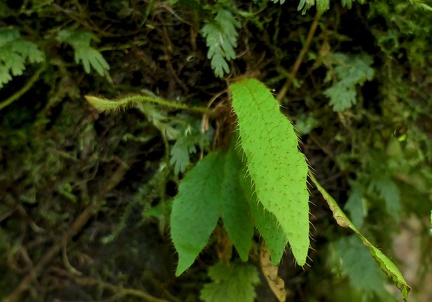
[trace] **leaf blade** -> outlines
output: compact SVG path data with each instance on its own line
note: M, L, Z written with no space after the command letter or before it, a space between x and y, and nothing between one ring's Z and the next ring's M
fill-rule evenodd
M191 266L203 248L207 245L209 238L216 226L219 216L220 183L223 181L223 170L219 168L223 163L219 152L214 152L209 154L195 166L195 168L188 173L179 186L179 192L173 203L171 218L171 235L173 243L179 255L179 261L176 271L176 276L180 275Z
M222 195L220 200L221 212L221 216L223 221L224 227L243 261L247 261L252 240L254 230L248 202L243 193L240 183L239 172L242 168L242 164L236 152L232 142L232 145L225 155L224 174L224 179L222 185Z
M238 118L241 144L247 158L247 165L249 173L255 184L256 193L263 206L276 217L289 242L296 261L301 267L305 264L309 246L309 209L308 205L309 195L307 189L306 182L308 167L304 156L298 150L298 140L292 125L281 113L277 102L267 88L261 83L254 79L246 79L230 86L232 93L232 104Z
M232 263L228 266L225 264L220 262L209 268L208 275L212 278L213 282L206 284L201 291L200 298L206 302L235 302L239 301L246 302L253 302L256 295L254 288L260 282L256 267L247 263L240 263L236 262Z
M399 270L390 259L386 256L363 236L341 209L337 203L327 191L321 186L312 173L308 173L310 178L322 195L325 200L328 204L330 208L337 223L341 226L346 228L350 228L362 241L364 245L368 247L372 257L377 261L381 269L395 283L397 287L401 292L404 300L406 300L410 291L411 291L411 287L407 283Z

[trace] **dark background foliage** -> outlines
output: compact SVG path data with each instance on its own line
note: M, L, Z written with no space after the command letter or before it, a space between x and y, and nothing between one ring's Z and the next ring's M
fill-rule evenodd
M349 214L354 223L381 249L396 262L414 289L413 301L429 301L432 297L429 289L431 257L430 215L432 192L432 100L431 13L407 1L377 1L363 4L353 3L351 9L335 1L321 17L313 8L304 15L297 11L297 3L276 4L264 1L250 3L222 1L213 2L136 0L92 1L74 0L34 1L5 1L0 4L0 29L5 30L17 29L22 40L32 42L43 54L43 63L26 59L22 75L16 74L0 88L0 298L16 301L199 301L199 291L208 280L207 269L218 260L223 244L219 231L190 270L179 278L174 277L176 256L168 235L170 203L185 172L176 173L172 158L176 139L169 134L183 131L188 124L200 139L201 122L210 128L209 141L190 154L189 170L208 150L226 145L234 124L226 85L233 79L244 75L256 77L269 86L282 103L282 112L296 124L301 140L301 147L320 182ZM295 266L288 248L279 270L288 292L288 301L397 301L394 289L384 285L386 278L368 266L350 233L336 225L328 208L315 189L311 187L311 235L313 239L309 265L302 269ZM207 52L206 41L200 30L212 19L220 7L229 7L239 23L235 60L229 60L230 72L222 79L215 76ZM369 56L374 78L355 85L357 103L337 112L324 92L345 77L338 78L334 54L342 54L349 63L360 56ZM199 114L155 105L144 112L134 107L110 114L100 114L83 99L88 94L114 98L128 94L147 94L193 106L212 106L215 114L208 119ZM101 74L92 66L88 73L75 59L77 49L85 49L57 39L61 30L93 33L92 43L86 45L101 54L110 67ZM257 301L277 301L263 279L257 290ZM0 63L8 63L5 48L0 48ZM297 69L295 63L302 51L306 51ZM315 20L318 28L307 39ZM259 266L257 256L251 255L251 262Z

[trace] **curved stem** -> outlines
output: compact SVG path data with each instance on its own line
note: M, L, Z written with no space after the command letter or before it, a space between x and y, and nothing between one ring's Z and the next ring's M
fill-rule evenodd
M177 103L173 101L168 101L164 99L151 96L135 95L116 99L117 100L111 100L98 97L94 96L85 96L86 100L92 104L95 108L101 111L108 111L115 110L123 106L139 102L147 102L154 103L160 105L177 109L195 111L201 113L210 115L214 115L214 113L211 109L204 107L194 106L190 106L182 104Z
M46 63L44 63L33 75L29 80L23 87L8 98L0 103L0 110L1 110L9 105L18 99L30 89L39 78L41 73L44 71L46 67Z
M194 106L190 106L182 104L176 103L159 98L152 97L148 96L137 96L131 98L136 98L136 101L141 101L150 102L169 107L178 109L189 110L212 115L213 111L205 107Z

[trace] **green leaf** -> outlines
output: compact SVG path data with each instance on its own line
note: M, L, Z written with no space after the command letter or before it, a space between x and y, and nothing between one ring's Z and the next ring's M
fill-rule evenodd
M302 11L302 14L304 14L315 4L315 0L300 0L300 1L297 8L298 11Z
M230 60L235 59L236 55L234 48L237 46L237 41L238 33L236 29L240 27L240 23L235 19L230 10L220 8L214 20L205 25L202 29L203 36L206 38L206 44L209 48L207 56L211 61L211 65L214 70L216 76L223 77L224 73L229 73L230 70L226 60Z
M95 49L90 46L91 40L98 41L98 38L90 32L77 32L65 30L61 30L56 37L58 41L70 44L74 48L74 52L75 62L79 64L82 60L82 64L86 73L90 73L91 67L97 71L99 75L104 76L109 69L109 65L103 57L101 53Z
M254 231L247 198L246 199L240 184L239 173L243 167L234 148L235 143L233 141L229 150L225 155L224 176L221 191L222 192L220 201L221 215L223 222L224 228L229 236L243 261L247 261Z
M334 74L337 80L337 82L332 86L324 91L324 95L330 98L330 104L334 111L342 111L351 107L357 103L357 96L356 85L363 85L366 80L372 80L374 76L374 70L371 66L373 62L372 58L368 55L363 54L355 56L349 56L338 53L330 55L331 64L336 64L335 69L331 68L326 78L328 79Z
M171 235L173 243L179 255L179 261L176 272L177 277L190 267L202 249L206 246L219 218L219 207L220 185L223 181L223 171L220 167L224 165L223 158L217 151L209 154L194 167L186 176L180 184L178 194L173 202L171 217Z
M256 267L250 264L234 262L228 266L223 263L218 263L209 268L208 274L213 281L213 282L205 285L201 291L200 298L206 302L253 302L256 296L254 288L260 281Z
M352 7L353 0L341 0L341 3L343 7L347 7L347 8L351 9Z
M367 209L363 198L360 190L358 187L354 186L351 191L348 199L346 204L344 208L350 213L351 219L353 223L357 228L361 228L363 224L365 218L367 214Z
M372 179L369 185L368 190L370 192L374 191L378 192L380 196L385 202L386 208L388 213L393 216L393 217L398 223L400 219L400 207L401 209L400 200L400 193L398 188L395 182L389 178L379 178L375 179Z
M12 76L17 76L22 75L25 68L26 60L30 63L40 63L44 61L44 53L38 49L36 45L31 42L21 39L19 30L15 28L0 28L0 89L5 84L12 80Z
M359 231L348 218L343 211L342 211L337 203L325 189L321 186L312 173L308 173L310 178L322 195L328 204L330 209L333 212L333 216L338 224L343 227L349 228L362 240L363 244L369 248L369 252L379 265L381 269L396 285L400 290L405 301L411 289L411 288L407 283L402 275L398 269L390 259L388 258L362 235Z
M179 134L176 138L176 141L170 152L171 157L170 162L174 167L174 172L176 175L185 171L190 162L190 154L195 153L197 145L203 150L208 148L214 132L212 126L204 133L201 132L201 120L185 115L180 115L177 117L181 118L181 122L175 121L171 122L170 125L174 125L174 129L178 130Z
M189 154L196 152L195 142L192 136L180 136L176 141L170 152L171 158L169 163L174 165L174 172L176 175L185 171L190 162Z
M246 79L240 82L231 85L233 108L238 117L239 131L241 139L241 145L247 159L247 166L249 174L254 181L256 194L262 205L275 216L288 240L295 258L299 265L305 265L309 244L309 211L308 202L309 196L306 184L308 168L304 155L298 151L298 139L290 122L280 111L278 104L269 90L261 83L254 79Z
M342 272L350 278L350 282L352 286L359 289L364 293L369 293L374 292L379 295L382 293L385 280L385 276L370 256L368 249L366 248L356 236L350 236L347 238L342 238L335 242L335 246L338 254L341 260L342 266Z
M330 5L330 1L328 0L316 0L317 11L321 14L328 10Z
M250 209L254 224L265 241L265 243L269 250L271 255L271 262L275 265L279 264L284 252L285 248L288 244L288 240L276 218L273 214L266 210L259 201L255 193L252 188L252 181L248 175L241 178L241 186L245 195L248 199Z
M208 155L191 170L183 180L179 188L179 193L173 203L171 218L171 233L173 242L180 258L176 274L179 275L191 265L200 252L205 247L220 215L223 221L224 227L237 250L242 260L247 261L254 231L247 200L240 186L239 179L239 171L242 166L233 146L226 152L215 152Z

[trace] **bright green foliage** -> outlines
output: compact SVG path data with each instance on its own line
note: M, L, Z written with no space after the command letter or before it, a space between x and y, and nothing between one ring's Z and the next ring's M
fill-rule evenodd
M0 89L5 84L12 80L12 76L17 76L22 75L25 68L26 60L30 63L40 63L44 61L44 53L38 49L36 45L31 42L21 39L19 30L15 28L0 28Z
M217 151L208 155L196 165L194 169L189 172L179 186L179 193L173 202L173 206L171 216L171 236L175 247L179 255L179 261L176 272L177 276L181 274L192 265L200 252L206 246L219 218L219 211L220 185L223 181L223 170L219 168L224 165L222 156Z
M235 143L231 143L231 147L225 155L224 176L221 190L220 209L224 227L229 237L233 242L240 256L243 261L247 261L254 229L247 200L240 184L241 173L239 173L243 167L234 148Z
M170 164L174 165L174 173L177 175L184 172L190 163L190 154L195 153L197 144L202 149L207 148L213 134L213 129L211 128L203 134L200 130L200 122L185 115L181 115L181 119L177 119L172 122L168 122L169 118L151 104L146 102L152 102L160 104L169 105L174 103L154 97L136 95L132 95L113 100L109 100L104 98L93 96L85 96L86 100L99 111L106 112L116 111L135 105L139 110L145 114L147 118L169 140L176 140L170 152Z
M411 289L398 269L391 260L387 257L378 249L364 237L348 218L345 214L341 209L337 203L326 190L322 187L311 173L309 173L310 178L322 195L328 204L331 210L336 221L340 226L351 229L362 241L364 245L368 247L369 251L372 256L378 263L381 269L396 285L400 290L405 301Z
M253 302L256 296L254 286L260 283L256 267L250 264L234 262L228 266L223 263L218 263L209 268L208 274L213 281L213 282L205 285L201 292L200 298L206 302Z
M350 283L352 287L357 288L366 296L369 296L373 293L379 295L383 293L382 288L385 282L386 278L383 273L372 259L368 250L355 235L347 238L342 238L335 242L336 254L340 257L341 269L342 273L350 278Z
M300 1L297 8L299 11L301 10L303 14L313 6L315 5L315 0L309 1L311 0L300 0ZM327 10L329 9L329 0L316 0L316 3L317 9L319 13L323 13Z
M259 81L252 79L247 79L230 86L232 93L232 101L234 110L237 115L242 148L247 158L247 166L249 174L254 182L257 197L264 207L275 216L290 244L293 253L299 265L305 265L309 244L309 211L308 202L309 196L306 184L308 168L304 155L298 151L298 139L290 122L279 110L279 106L269 90Z
M303 13L304 15L312 6L316 5L317 9L318 12L322 14L323 13L329 9L330 5L330 1L328 0L300 0L297 9ZM355 0L341 0L342 6L346 7L351 8L354 1ZM356 1L364 5L365 1L363 0L358 0ZM273 0L274 3L279 2L282 4L286 1L281 1Z
M410 0L411 4L415 5L422 9L426 11L432 12L432 8L431 6L427 4L422 1L416 0Z
M99 75L104 76L109 69L109 65L103 57L101 53L90 45L92 40L98 41L98 38L90 32L80 32L65 30L61 30L57 36L57 40L64 43L67 43L73 47L75 55L75 61L78 65L82 60L82 64L86 73L90 73L91 69L89 68L91 67L97 71Z
M221 217L224 227L237 250L242 260L247 261L253 234L253 226L248 204L239 182L241 163L235 151L233 146L226 152L213 152L208 155L191 170L183 180L179 188L179 193L173 203L171 218L171 231L172 239L180 258L176 274L179 275L190 266L207 243L210 236L214 229L219 217Z
M369 250L372 256L377 262L383 272L394 282L396 286L402 293L404 300L406 300L411 289L406 282L399 270L394 263L377 248L374 246L363 237L363 238L360 237L365 245L369 247Z
M280 261L283 255L286 245L287 247L288 240L274 215L266 210L259 201L253 189L252 181L248 175L240 178L240 183L246 197L248 197L250 210L254 223L260 234L265 239L265 243L269 250L271 255L271 260L274 265L277 265Z
M371 57L365 54L354 56L350 56L338 53L330 54L330 60L326 64L330 68L326 77L327 81L335 77L336 83L324 91L324 95L330 98L330 104L334 111L342 111L351 107L357 103L357 96L356 85L363 85L366 80L372 80L375 71L370 67L373 62ZM336 67L331 67L336 64Z
M111 112L120 110L124 108L129 105L131 105L135 102L130 98L124 98L120 100L109 100L104 98L93 96L85 96L85 99L95 108L99 111L102 112Z
M209 48L207 56L211 61L211 65L214 70L216 76L223 77L224 73L229 73L230 69L226 60L231 60L235 59L236 55L234 48L237 46L237 40L238 34L237 30L240 26L240 22L235 19L230 10L218 8L216 17L202 28L203 35L206 39L206 43Z

